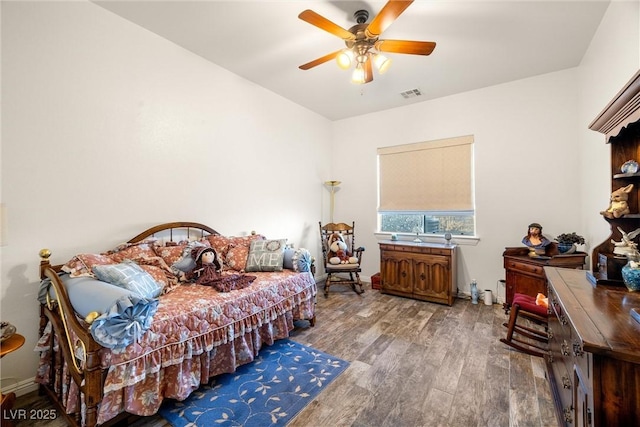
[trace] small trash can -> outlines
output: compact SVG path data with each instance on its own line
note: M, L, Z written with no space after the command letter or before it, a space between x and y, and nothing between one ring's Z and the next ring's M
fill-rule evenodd
M380 273L378 272L371 277L371 281L372 289L381 289L380 277Z

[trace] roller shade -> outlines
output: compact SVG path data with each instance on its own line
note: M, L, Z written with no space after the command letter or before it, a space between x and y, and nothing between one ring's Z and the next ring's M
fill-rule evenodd
M379 181L379 211L470 211L474 210L472 173L473 169L473 135L453 138L379 148L378 153Z

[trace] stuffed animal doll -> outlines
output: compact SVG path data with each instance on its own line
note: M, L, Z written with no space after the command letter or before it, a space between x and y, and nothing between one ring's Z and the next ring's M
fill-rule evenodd
M345 242L343 236L337 233L332 233L328 238L328 243L329 253L328 262L333 265L342 264L358 264L358 258L351 255Z
M222 271L223 266L218 257L217 253L213 248L207 247L199 247L192 250L192 255L196 263L196 267L192 273L195 283L201 285L211 286L220 292L228 292L233 290L242 289L250 285L257 277L243 274L223 274Z
M610 199L611 201L609 208L606 210L599 213L608 219L619 218L630 213L630 210L627 202L629 193L633 190L633 184L630 184L625 187L622 187L612 192Z

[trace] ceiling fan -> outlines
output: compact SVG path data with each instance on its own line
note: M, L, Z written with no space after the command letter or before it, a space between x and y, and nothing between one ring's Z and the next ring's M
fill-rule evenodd
M414 0L407 1L389 0L374 19L370 23L366 24L369 14L366 10L358 10L354 14L357 24L347 30L311 10L306 10L297 15L301 20L339 37L345 41L346 48L333 52L300 66L301 70L307 70L331 60L335 58L341 68L348 69L354 60L356 65L352 77L352 82L362 84L373 81L373 62L381 74L387 70L391 61L379 52L421 55L430 55L436 46L436 42L379 39L380 36Z

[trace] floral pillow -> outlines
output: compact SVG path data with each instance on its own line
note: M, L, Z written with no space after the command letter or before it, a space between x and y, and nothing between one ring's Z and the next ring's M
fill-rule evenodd
M101 254L78 254L61 267L62 271L70 274L70 277L94 277L92 269L94 265L107 265L116 264L117 262L107 255Z
M231 242L229 237L218 235L210 235L206 237L212 248L216 251L223 261L226 256L229 248L229 245Z
M237 271L244 271L246 267L247 260L249 252L249 246L243 245L232 245L229 249L225 258L224 263L229 269Z
M115 261L118 262L122 262L125 260L137 260L152 257L156 257L157 255L153 247L155 242L146 240L141 242L131 243L127 243L120 245L113 250L106 253Z
M183 258L184 251L187 247L186 243L181 244L170 246L154 246L155 253L159 256L165 261L167 265L171 266Z
M258 234L253 234L248 236L233 236L229 237L217 235L213 235L207 236L207 239L223 261L225 269L229 269L237 271L242 271L245 269L250 249L251 242L258 240L266 240L265 236Z

